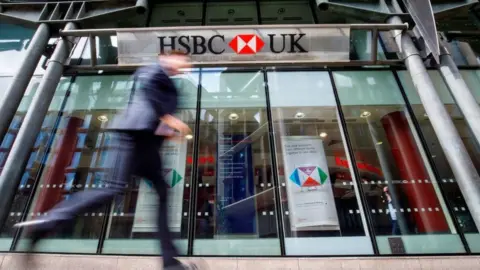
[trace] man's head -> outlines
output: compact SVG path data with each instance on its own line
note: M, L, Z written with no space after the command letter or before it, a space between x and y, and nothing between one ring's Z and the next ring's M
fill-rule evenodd
M173 51L166 54L160 54L159 57L159 61L161 65L165 68L170 75L176 75L180 73L180 69L182 69L191 68L190 57L184 53L180 51Z

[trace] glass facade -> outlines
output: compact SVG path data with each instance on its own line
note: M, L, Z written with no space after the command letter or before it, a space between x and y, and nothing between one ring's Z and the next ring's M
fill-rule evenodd
M327 68L298 67L293 64L287 67L222 67L196 68L173 78L180 91L180 105L177 115L194 130L192 137L180 142L167 142L161 153L164 157L171 194L169 225L181 254L200 256L311 256L421 254L463 254L480 252L480 235L408 72L402 68L385 67ZM80 190L105 188L101 181L105 168L104 162L112 147L106 126L129 102L136 83L130 73L109 71L104 73L66 74L60 81L19 184L9 216L0 233L0 251L25 251L26 241L23 232L11 228L15 223L44 215L54 205ZM133 178L123 194L104 207L76 218L72 227L51 234L36 251L99 254L159 254L154 218L156 197L147 179ZM321 17L310 1L261 1L184 1L155 4L145 25L153 27L180 26L282 24L313 24L339 21L328 17ZM4 95L24 56L34 31L0 23L0 100ZM480 170L480 149L450 91L437 70L430 70L429 74L463 141L476 168ZM6 135L0 145L0 174L43 75L42 58ZM97 55L91 56L88 38L79 38L70 58L80 64L89 64L94 56L99 64L116 64L118 53L116 36L96 37ZM480 72L472 67L478 65L477 47L466 42L451 42L450 46L457 65L470 67L460 72L480 104ZM351 34L350 60L371 60L371 42L378 42L377 59L392 58L382 39L373 40L370 31L353 30Z

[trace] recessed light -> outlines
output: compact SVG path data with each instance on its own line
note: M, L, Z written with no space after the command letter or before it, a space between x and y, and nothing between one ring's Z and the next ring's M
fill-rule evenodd
M305 117L305 113L302 112L298 112L295 114L295 118L300 119Z
M193 135L189 134L184 137L188 140L189 140L193 139Z
M235 113L231 113L229 116L229 119L232 120L238 120L239 119L239 115Z
M101 122L107 122L109 120L107 116L108 115L101 115L96 118Z
M365 118L369 117L370 115L371 117L371 112L367 111L365 111L361 113L360 117Z
M321 132L320 135L320 137L324 138L328 136L329 135L325 132Z

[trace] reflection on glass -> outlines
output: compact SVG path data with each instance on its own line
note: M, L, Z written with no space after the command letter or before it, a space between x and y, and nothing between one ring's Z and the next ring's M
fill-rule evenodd
M42 125L42 129L38 135L19 185L13 201L9 216L1 231L0 246L0 250L9 250L12 239L16 231L12 226L23 219L22 215L33 191L33 187L36 181L36 176L45 164L43 160L44 155L47 150L47 144L51 136L52 131L55 127L55 125L60 109L70 85L70 77L61 79ZM20 128L28 108L40 82L41 78L37 77L33 77L25 93L7 132L0 146L0 173L1 173Z
M233 2L229 1L227 2L213 2L207 3L206 20L206 25L239 25L258 24L257 11L255 1L238 1Z
M104 130L106 126L118 110L123 108L127 104L130 94L132 83L129 76L85 76L78 77L71 87L70 93L57 128L53 142L40 177L38 187L28 214L29 218L43 214L63 199L68 200L70 194L81 190L101 188L100 181L103 170L102 166L109 140ZM98 241L105 216L105 209L99 209L77 218L73 225L55 233L47 240L42 242L38 249L42 251L93 253L97 251ZM19 249L23 248L22 241Z
M96 57L97 65L112 64L118 64L118 45L116 36L108 36L102 35L104 36L95 37L96 47L96 53L97 51ZM83 52L81 56L81 65L90 65L91 61L90 41L86 38L85 38L78 43L79 45L77 51L84 47L81 45L84 44L85 46Z
M2 23L0 26L1 31L0 34L0 75L14 75L20 66L21 64L31 39L34 33L31 29L29 29L18 26L7 24Z
M350 35L351 43L351 47L350 60L358 60L369 61L373 59L371 52L373 39L372 36L372 32L367 30L352 30ZM386 58L382 48L380 40L377 40L377 60L385 60Z
M439 186L428 164L425 152L422 148L397 84L391 72L366 71L368 72L335 72L334 77L356 160L371 216L374 222L377 242L381 253L387 254L399 252L397 241L401 241L406 253L458 253L465 252L446 207L444 200L440 193Z
M360 209L352 177L338 120L336 103L328 72L268 72L268 80L274 128L279 181L281 186L286 251L286 255L327 255L350 254L373 254L372 242L365 234L363 213Z
M263 72L233 72L226 69L205 70L202 75L202 93L199 137L198 176L196 216L194 255L280 255L280 248L277 232L276 211L274 201L273 180L270 153Z
M0 77L0 101L2 101L3 97L4 97L9 86L13 78L14 77Z
M107 226L106 238L103 248L102 253L125 254L156 254L160 252L158 242L156 216L158 201L157 193L152 189L150 180L137 178L127 190L124 196L116 198L110 212L110 216ZM188 215L191 179L194 136L179 140L169 140L165 141L161 151L163 167L165 178L169 185L169 228L176 239L176 244L181 254L187 254L188 236ZM195 130L196 102L197 97L199 72L190 72L173 78L175 83L179 89L179 110L176 116L189 125L190 129Z
M188 1L184 2L170 3L154 4L151 17L149 24L149 26L195 26L202 25L202 14L203 6L202 2L194 1Z
M437 172L441 179L439 183L443 190L446 200L450 207L459 227L466 237L472 252L480 252L480 235L474 222L452 170L448 162L423 106L413 84L408 72L402 71L398 73L413 109L424 137L427 138L427 145ZM480 170L480 149L473 134L470 130L466 121L450 93L448 88L438 71L429 71L429 74L434 84L438 94L450 115L477 170ZM478 71L471 70L468 71L464 70L462 75L475 96L480 101L480 92L478 87L480 79Z
M454 40L449 43L445 44L452 56L455 63L460 66L478 66L480 63L479 48L480 48L478 40L471 40L470 42L466 42L457 40Z
M261 0L260 3L261 20L262 24L313 24L314 22L313 13L308 0L286 1L281 1Z

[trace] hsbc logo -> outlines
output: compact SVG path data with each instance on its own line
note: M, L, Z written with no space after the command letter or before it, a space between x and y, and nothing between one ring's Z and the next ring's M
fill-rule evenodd
M255 54L263 48L265 44L261 38L256 35L255 35L249 34L251 35L238 35L233 38L229 44L230 47L238 54Z
M217 55L224 54L229 48L239 55L254 55L260 52L264 52L277 54L284 53L308 53L301 41L307 35L302 33L300 34L268 34L264 41L260 36L253 34L240 34L235 36L227 41L225 35L215 35L207 37L198 35L164 36L158 36L159 41L160 53L164 53L169 50L182 50L189 54L194 55L212 54Z

